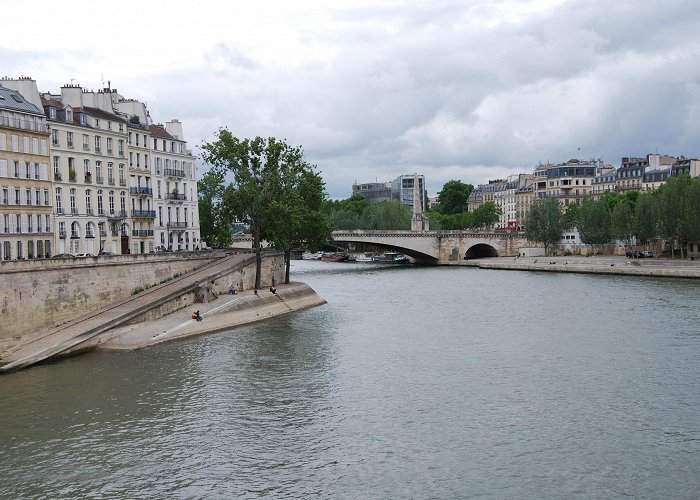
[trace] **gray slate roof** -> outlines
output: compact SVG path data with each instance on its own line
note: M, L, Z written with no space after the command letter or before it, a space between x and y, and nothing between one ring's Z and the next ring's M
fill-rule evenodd
M43 111L38 108L33 104L26 100L19 92L12 90L0 85L0 108L18 112L33 114L44 115Z

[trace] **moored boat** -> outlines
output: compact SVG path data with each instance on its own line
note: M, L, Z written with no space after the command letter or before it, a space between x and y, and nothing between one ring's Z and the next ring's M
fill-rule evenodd
M386 252L381 255L373 256L372 261L378 263L387 263L398 264L409 263L408 257L400 253L396 252Z
M341 262L348 261L349 257L346 253L338 252L325 252L321 255L320 260L330 262Z
M372 262L374 256L374 252L365 252L361 254L354 257L357 262Z
M304 252L302 255L302 259L305 260L319 260L321 257L323 253L319 251L314 253L308 252Z

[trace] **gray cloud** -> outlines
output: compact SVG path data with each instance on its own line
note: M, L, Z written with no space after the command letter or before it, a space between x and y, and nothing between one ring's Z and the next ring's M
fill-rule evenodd
M514 172L529 171L539 162L595 157L617 165L621 156L658 152L696 157L700 118L700 39L694 30L700 23L700 12L694 1L646 2L561 1L540 10L531 2L465 1L461 0L336 10L329 24L299 34L305 44L327 48L329 56L311 58L297 64L277 65L257 59L253 50L225 39L203 49L198 63L181 65L168 71L124 78L114 75L111 82L127 96L147 101L155 120L180 119L193 146L210 139L222 125L241 137L275 136L304 147L308 160L322 169L331 197L349 197L353 181L389 180L402 173L425 173L431 195L452 178L476 184ZM31 60L56 63L61 78L68 80L74 59L60 59L57 54L32 54ZM2 50L3 65L23 75L21 54ZM34 74L43 89L46 82Z

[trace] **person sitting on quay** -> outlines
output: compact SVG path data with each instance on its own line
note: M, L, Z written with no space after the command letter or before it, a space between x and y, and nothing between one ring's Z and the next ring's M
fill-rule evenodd
M198 310L192 313L192 319L196 320L198 322L204 321L200 314L200 311Z
M270 286L269 290L272 294L276 294L276 288L274 286Z
M231 285L228 290L230 294L235 295L236 293L236 289L234 285Z

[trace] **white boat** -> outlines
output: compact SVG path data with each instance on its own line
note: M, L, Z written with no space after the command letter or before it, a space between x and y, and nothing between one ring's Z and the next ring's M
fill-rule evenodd
M324 252L318 252L312 253L308 252L304 252L302 255L302 259L305 260L319 260Z
M355 258L356 262L371 262L373 261L374 253L372 252L366 252L359 255L356 255Z
M372 261L378 263L387 263L398 264L409 263L408 257L400 253L396 252L385 252L383 255L373 256Z

